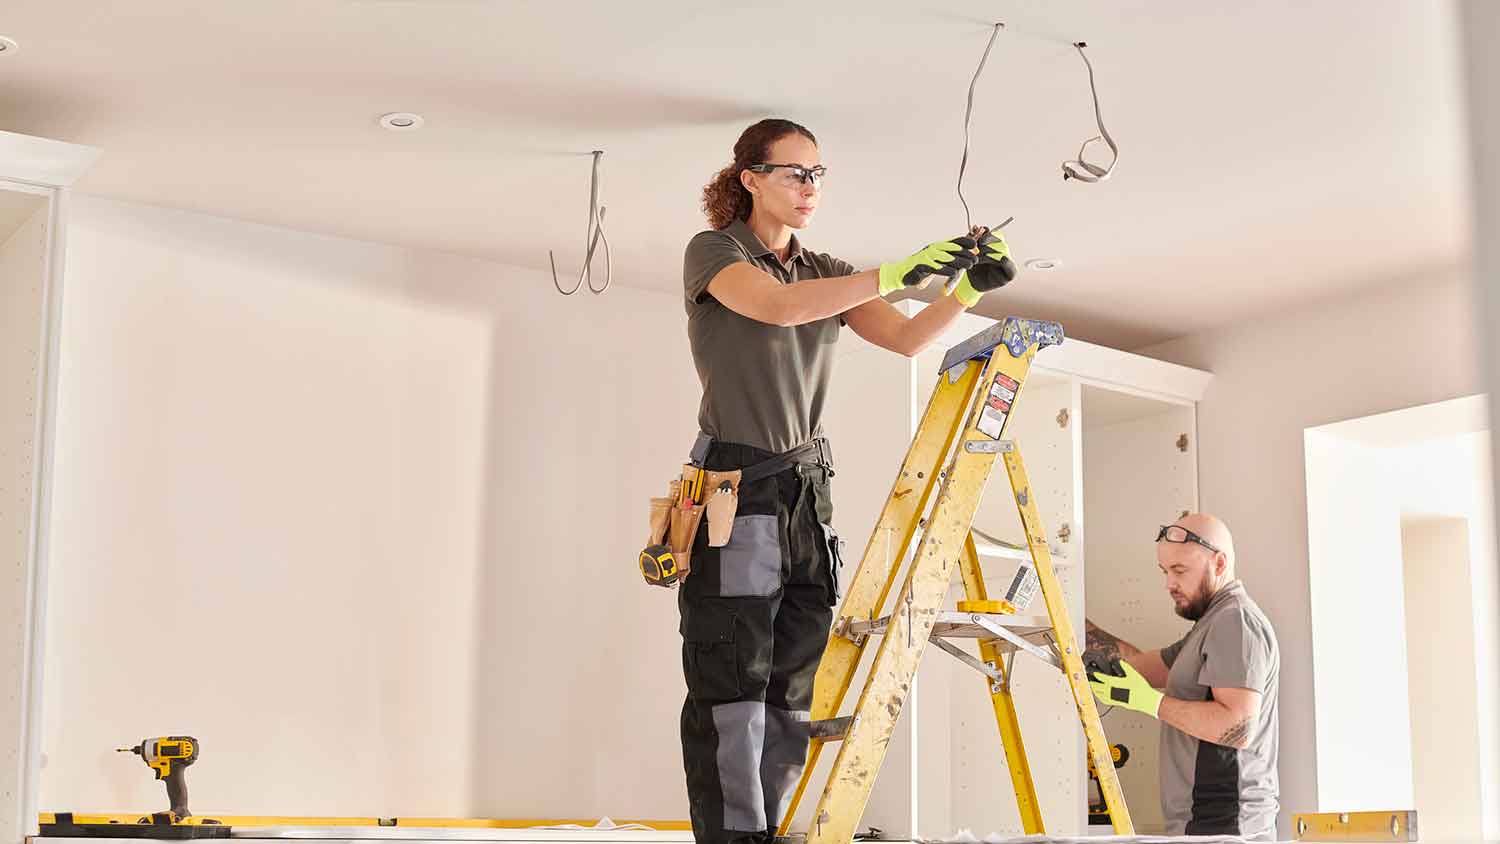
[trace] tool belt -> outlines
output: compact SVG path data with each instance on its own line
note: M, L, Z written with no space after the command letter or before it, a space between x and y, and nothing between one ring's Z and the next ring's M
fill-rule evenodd
M639 567L648 584L674 587L690 573L692 547L701 522L706 515L709 522L709 547L722 547L730 540L738 504L739 485L768 478L797 465L817 465L832 474L832 455L827 438L819 438L741 469L729 470L707 470L705 464L715 441L700 432L679 478L671 480L667 497L650 499L650 530L646 549L640 554Z
M812 465L826 469L832 478L832 453L827 439L820 437L795 448L739 470L741 474L741 483L750 483L779 473L797 465Z

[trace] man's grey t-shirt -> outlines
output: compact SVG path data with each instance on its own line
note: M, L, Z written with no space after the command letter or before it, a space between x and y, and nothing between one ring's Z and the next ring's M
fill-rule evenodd
M699 429L715 439L749 445L780 454L823 435L821 419L831 377L835 348L843 320L836 316L796 326L782 327L750 319L719 303L706 289L718 272L736 262L747 261L786 285L809 279L850 275L856 271L847 262L802 248L794 236L786 265L765 246L742 219L722 229L701 232L688 243L684 258L684 281L690 346L703 391L699 414Z
M1160 744L1160 778L1162 806L1168 835L1238 835L1248 839L1274 840L1279 800L1277 765L1279 735L1277 702L1280 649L1269 621L1238 580L1216 592L1205 613L1182 640L1160 651L1169 671L1166 695L1188 701L1211 700L1213 687L1250 689L1261 692L1261 713L1249 730L1249 744L1242 750L1203 741L1163 723Z

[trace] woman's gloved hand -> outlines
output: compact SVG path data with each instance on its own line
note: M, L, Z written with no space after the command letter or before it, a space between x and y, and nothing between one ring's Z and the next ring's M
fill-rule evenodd
M1016 276L1016 267L1009 255L1008 245L1001 233L992 229L985 229L978 241L979 254L975 263L963 276L953 291L954 295L965 308L972 308L985 293L1003 286Z
M903 260L881 264L879 268L879 293L882 297L906 288L924 286L930 276L937 275L952 278L975 264L980 257L974 251L978 245L974 239L966 235L948 240L935 242Z

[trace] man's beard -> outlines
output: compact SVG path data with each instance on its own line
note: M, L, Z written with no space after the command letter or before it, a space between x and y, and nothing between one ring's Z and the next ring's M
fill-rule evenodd
M1205 614L1214 595L1210 585L1210 579L1206 571L1196 593L1190 597L1185 606L1178 606L1174 601L1174 608L1178 615L1187 620L1196 622Z

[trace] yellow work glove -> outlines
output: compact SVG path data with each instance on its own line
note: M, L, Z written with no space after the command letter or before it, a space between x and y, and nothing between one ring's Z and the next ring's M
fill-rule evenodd
M1152 687L1140 673L1127 662L1120 660L1115 660L1101 670L1092 666L1086 673L1092 690L1099 701L1108 706L1120 706L1156 717L1164 695Z
M947 241L938 241L927 246L903 260L881 264L878 270L879 283L878 292L881 297L903 289L924 285L930 276L936 275L951 278L974 264L978 257L973 253L977 243L970 237L963 236Z
M998 230L985 230L978 243L979 254L975 265L962 275L952 293L966 309L974 306L985 293L1003 286L1016 276L1016 266L1009 256L1008 244Z

